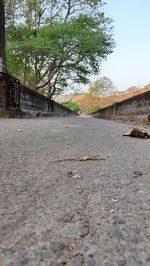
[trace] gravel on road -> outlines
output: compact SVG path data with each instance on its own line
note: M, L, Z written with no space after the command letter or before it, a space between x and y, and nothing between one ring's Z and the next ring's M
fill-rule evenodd
M123 133L134 127L124 124L91 118L73 117L66 118L34 119L0 119L0 126L0 258L0 266L59 266L63 265L72 266L150 266L150 140L123 137ZM87 158L98 155L101 160L65 160L72 158ZM80 178L75 178L67 173L76 172Z

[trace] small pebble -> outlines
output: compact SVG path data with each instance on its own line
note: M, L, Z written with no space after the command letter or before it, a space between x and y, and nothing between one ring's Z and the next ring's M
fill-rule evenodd
M114 213L116 211L113 209L109 211L111 212L109 213Z
M118 200L116 199L112 199L113 202L118 202Z

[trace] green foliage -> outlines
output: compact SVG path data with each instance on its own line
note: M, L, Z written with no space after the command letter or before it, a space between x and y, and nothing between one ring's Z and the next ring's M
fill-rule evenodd
M101 109L99 105L97 105L93 104L93 105L87 107L87 113L89 114L95 112L96 112L96 111Z
M75 112L79 112L80 110L80 105L79 105L76 103L72 101L71 101L67 103L62 104L64 105L63 106Z
M112 95L114 91L114 87L112 82L110 78L106 77L103 77L99 79L94 82L89 89L89 93L97 97L104 96Z
M100 66L100 62L109 54L113 51L114 43L111 34L111 20L105 17L103 12L99 11L103 1L97 0L86 0L82 1L76 0L64 1L46 0L42 1L38 0L32 0L26 1L22 0L22 4L20 8L20 12L24 10L23 16L21 20L17 19L12 21L9 14L7 33L7 56L9 71L12 75L20 78L21 82L35 90L42 92L49 97L58 94L65 89L70 86L70 83L79 83L88 84L90 74L98 74ZM60 12L56 12L57 8ZM45 14L45 7L47 11Z

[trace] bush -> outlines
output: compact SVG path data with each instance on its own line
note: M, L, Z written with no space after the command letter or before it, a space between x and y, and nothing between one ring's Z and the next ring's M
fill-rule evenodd
M62 104L64 105L63 106L75 112L79 112L80 110L80 105L79 105L76 103L71 101L67 103Z

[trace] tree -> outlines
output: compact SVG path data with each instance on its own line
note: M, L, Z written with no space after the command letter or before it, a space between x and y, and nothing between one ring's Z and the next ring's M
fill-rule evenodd
M20 78L21 82L33 89L44 94L49 97L58 94L72 83L78 84L79 83L87 84L89 82L88 78L90 74L98 74L100 62L112 52L114 45L111 34L111 20L105 17L103 12L101 12L102 0L60 0L30 0L26 1L22 0L14 0L18 3L18 8L14 10L12 18L7 19L7 53L9 69L10 73ZM10 8L12 0L7 1L7 12ZM18 19L18 12L22 13L22 18Z
M145 88L143 89L150 90L150 83L149 83L143 87Z
M139 88L136 86L132 86L128 88L127 91L127 92L132 93L140 89L141 88Z
M97 80L93 83L89 89L89 92L93 95L97 97L104 96L112 95L114 91L114 87L112 82L110 78L104 76L104 77L101 78Z
M5 56L5 15L4 4L4 0L1 0L0 3L0 72L7 73L6 54Z

